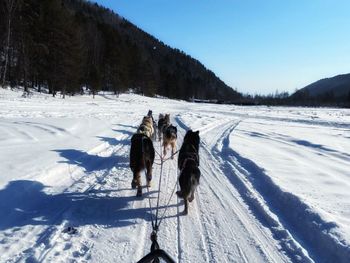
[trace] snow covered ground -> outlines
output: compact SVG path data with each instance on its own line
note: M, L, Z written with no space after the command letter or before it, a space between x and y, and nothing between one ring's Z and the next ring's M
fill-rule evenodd
M21 92L0 89L0 262L135 262L149 252L151 227L148 196L155 207L160 167L154 164L154 180L150 193L144 192L144 198L136 198L134 190L130 189L131 172L128 166L130 140L144 114L151 108L156 116L162 112L170 112L172 121L179 129L178 147L187 129L200 130L201 141L200 152L202 177L194 202L190 204L188 216L182 216L183 202L173 195L160 227L158 239L160 246L179 262L350 262L350 110L343 109L275 107L242 107L229 105L198 104L126 94L117 97L110 95L69 97L64 100L43 94L35 94L29 98L23 98ZM160 216L177 182L177 158L164 164L160 204ZM69 226L78 231L67 232ZM154 142L156 149L160 147L159 142Z

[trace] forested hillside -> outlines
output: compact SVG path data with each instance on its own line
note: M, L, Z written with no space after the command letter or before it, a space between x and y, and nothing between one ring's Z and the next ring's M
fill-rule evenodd
M317 105L321 104L324 105L326 104L342 106L345 105L350 106L350 74L345 74L319 80L310 84L294 93L291 97L297 99L298 101L312 103Z
M192 97L203 99L218 99L235 100L241 95L230 88L199 62L179 50L171 48L108 9L83 0L47 0L43 1L27 0L0 0L1 5L0 10L0 85L21 86L26 90L30 87L40 89L45 86L54 95L60 90L63 95L79 93L83 87L87 87L93 94L100 90L106 90L118 93L131 88L138 92L151 96L157 94L173 98L188 99Z

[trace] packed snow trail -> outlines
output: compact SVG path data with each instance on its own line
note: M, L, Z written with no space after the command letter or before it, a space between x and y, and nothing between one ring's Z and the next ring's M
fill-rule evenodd
M198 194L197 203L201 211L199 216L204 224L202 228L206 231L207 244L210 244L210 249L213 255L209 262L248 262L260 262L261 260L269 262L275 262L288 261L288 259L281 256L280 252L276 252L276 247L283 247L283 240L272 240L270 231L266 230L263 224L257 220L251 213L251 208L243 203L244 201L234 185L226 177L227 171L222 170L221 166L222 162L216 158L217 154L211 150L216 145L220 143L227 130L233 130L241 120L226 120L226 122L219 121L213 128L216 133L212 133L208 141L205 134L211 130L203 127L201 149L200 147L201 167L202 176ZM307 255L296 249L283 252L292 258L306 262L310 260ZM178 118L181 127L185 127L185 124ZM218 229L224 229L224 231L215 231Z
M143 198L136 198L136 192L130 186L132 175L129 166L130 139L145 114L152 108L156 118L159 113L170 112L173 124L179 129L178 149L188 128L201 131L200 159L201 179L194 200L189 206L189 214L183 217L183 201L173 194L158 233L158 243L178 262L313 262L345 262L349 257L347 230L349 200L346 188L350 181L345 172L350 157L345 150L348 146L350 115L348 110L316 110L289 108L260 108L217 105L204 105L130 95L97 97L93 100L85 96L61 100L42 95L22 99L16 92L6 91L0 98L0 144L1 148L0 209L0 262L136 262L150 251L151 218L148 202L148 196L155 208L160 170L159 164L153 166L153 184L149 194L144 190ZM164 162L159 215L161 216L177 180L177 157ZM318 181L313 163L319 159L323 170L332 172L331 176L321 174L327 182L334 178L329 188ZM336 189L343 196L336 207L333 193ZM309 180L309 188L301 188L297 180ZM303 220L302 227L298 227L293 211ZM326 198L320 199L320 194L309 190L319 188ZM328 206L335 222L329 221ZM160 150L160 143L155 141L155 148ZM70 233L69 226L77 231ZM320 138L312 137L317 132ZM306 234L317 239L308 238Z

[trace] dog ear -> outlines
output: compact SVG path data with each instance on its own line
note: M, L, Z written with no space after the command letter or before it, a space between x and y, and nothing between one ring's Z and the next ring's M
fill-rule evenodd
M195 132L195 133L199 135L199 130Z

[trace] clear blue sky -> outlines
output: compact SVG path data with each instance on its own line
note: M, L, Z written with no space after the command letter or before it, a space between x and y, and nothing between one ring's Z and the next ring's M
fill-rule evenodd
M343 73L350 73L350 0L210 0L96 0L99 4L110 8L136 25L172 47L176 47L199 60L230 86L241 92L253 94L268 94L277 90L291 92L321 78L328 77Z

